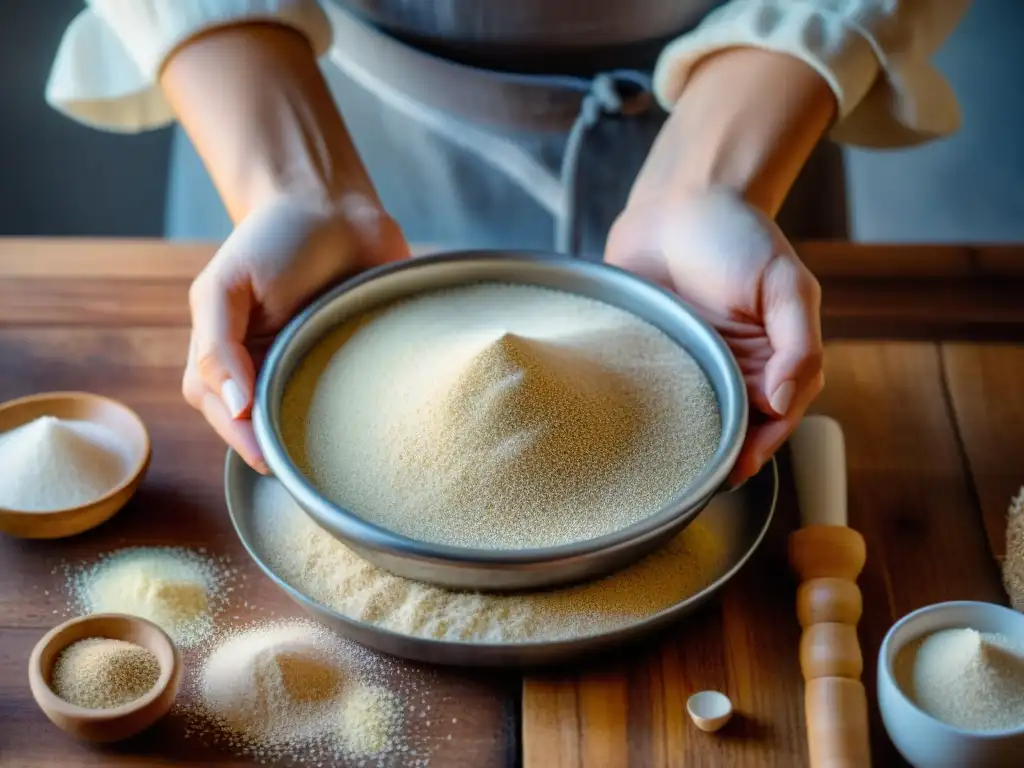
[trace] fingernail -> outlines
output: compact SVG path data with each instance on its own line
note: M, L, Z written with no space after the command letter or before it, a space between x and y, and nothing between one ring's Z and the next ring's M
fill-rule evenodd
M782 417L789 411L795 392L795 382L790 380L779 386L771 397L769 402L773 410Z
M233 380L227 379L221 386L221 396L229 412L233 419L237 419L244 413L247 403L247 399L238 385Z

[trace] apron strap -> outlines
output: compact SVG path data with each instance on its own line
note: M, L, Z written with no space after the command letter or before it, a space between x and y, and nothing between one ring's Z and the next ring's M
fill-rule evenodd
M580 213L585 192L580 181L581 160L587 137L604 117L631 116L647 113L654 105L650 75L641 72L624 70L600 74L594 78L569 133L561 164L562 204L556 218L555 248L560 253L574 257L579 255L582 241Z

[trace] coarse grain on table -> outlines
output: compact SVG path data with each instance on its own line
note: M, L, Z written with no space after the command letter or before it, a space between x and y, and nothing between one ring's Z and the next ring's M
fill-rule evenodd
M664 333L624 310L587 298L535 286L482 284L433 292L402 301L350 322L320 341L303 362L286 389L282 407L282 434L290 455L303 472L331 501L385 528L426 542L507 550L551 546L590 539L629 526L658 511L703 472L720 439L721 419L712 385L696 361Z
M315 622L302 620L264 621L233 629L217 640L184 693L191 703L184 708L192 733L226 747L232 752L265 760L282 760L301 765L333 765L343 758L359 765L427 765L430 747L419 737L417 723L406 723L406 703L399 692L388 686L381 672L389 661L340 638Z
M148 619L162 628L180 648L192 648L202 643L215 630L215 618L223 609L236 574L223 558L210 557L201 552L175 547L130 547L105 554L96 562L67 567L66 588L72 611L80 613L125 613Z
M595 582L544 592L515 595L479 594L449 590L395 576L365 561L311 521L276 479L260 477L253 494L253 523L258 553L281 578L316 601L344 615L406 635L483 643L546 641L590 636L629 625L670 607L700 591L720 574L724 551L722 542L697 519L661 549L630 567Z

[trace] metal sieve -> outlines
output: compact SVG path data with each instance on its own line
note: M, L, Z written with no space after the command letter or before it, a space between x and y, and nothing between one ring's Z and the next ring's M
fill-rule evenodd
M421 257L369 270L329 291L292 320L274 341L258 378L252 419L256 436L270 470L300 506L319 525L371 563L403 577L457 589L503 591L550 587L600 577L634 562L683 529L725 485L747 430L748 404L741 371L723 339L695 311L670 292L616 267L549 254L522 252L474 251ZM693 356L710 380L721 412L722 431L716 451L697 478L665 506L639 522L604 536L559 546L517 550L488 550L442 545L416 540L383 528L331 502L301 473L286 451L279 426L283 393L296 368L320 339L346 321L381 306L422 293L483 282L495 282L539 286L588 297L626 310L659 328Z

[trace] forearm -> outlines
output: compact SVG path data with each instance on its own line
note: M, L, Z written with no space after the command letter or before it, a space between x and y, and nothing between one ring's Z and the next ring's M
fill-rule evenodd
M752 48L736 48L718 52L700 62L690 76L654 146L640 175L643 182L634 189L634 197L659 188L659 194L680 194L715 187L732 189L768 215L775 216L812 149L828 128L836 113L836 100L826 81L808 65L788 55Z
M282 194L303 195L330 201L355 192L376 201L375 193L323 78L307 38L290 29L270 24L247 24L211 30L187 42L169 57L160 74L160 83L169 103L200 154L230 215L237 224L259 203Z

